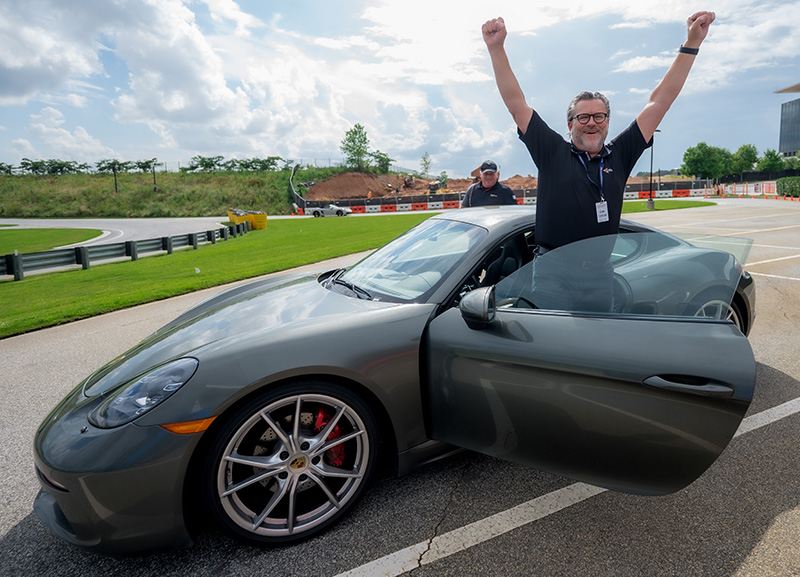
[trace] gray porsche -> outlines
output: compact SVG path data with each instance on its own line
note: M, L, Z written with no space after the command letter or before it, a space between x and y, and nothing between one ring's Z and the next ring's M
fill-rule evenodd
M736 431L752 399L756 365L746 336L755 318L755 284L743 268L747 243L706 238L689 241L625 220L618 236L584 240L546 253L535 245L535 206L466 208L433 216L351 267L312 274L288 274L240 285L199 304L81 382L43 421L34 439L36 473L42 485L33 508L52 533L75 545L106 554L139 554L192 545L197 511L234 537L258 546L292 543L328 529L352 508L379 467L400 475L457 450L468 449L614 490L650 495L670 493L691 484L717 459Z

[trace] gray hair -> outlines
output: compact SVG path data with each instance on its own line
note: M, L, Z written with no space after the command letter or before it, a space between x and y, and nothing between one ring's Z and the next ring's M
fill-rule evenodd
M610 115L610 104L608 98L600 92L595 92L583 91L573 98L573 99L568 106L567 111L567 121L571 122L575 115L574 113L577 102L588 100L601 100L604 104L606 109L606 113Z

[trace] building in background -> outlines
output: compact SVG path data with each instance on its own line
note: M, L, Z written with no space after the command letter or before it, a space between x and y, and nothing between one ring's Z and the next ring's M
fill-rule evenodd
M795 157L800 156L800 98L783 103L781 109L781 116L779 146L779 152L786 157ZM776 93L800 93L800 83L781 90L776 91Z

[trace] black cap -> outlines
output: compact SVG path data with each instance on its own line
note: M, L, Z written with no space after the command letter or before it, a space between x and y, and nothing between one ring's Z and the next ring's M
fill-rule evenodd
M496 163L490 160L487 160L482 163L480 170L482 172L497 172L497 167Z

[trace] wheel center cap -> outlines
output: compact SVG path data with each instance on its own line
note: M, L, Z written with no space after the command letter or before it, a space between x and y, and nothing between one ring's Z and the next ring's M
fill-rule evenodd
M288 467L294 470L301 470L305 468L307 464L307 460L305 456L299 456L292 460Z

